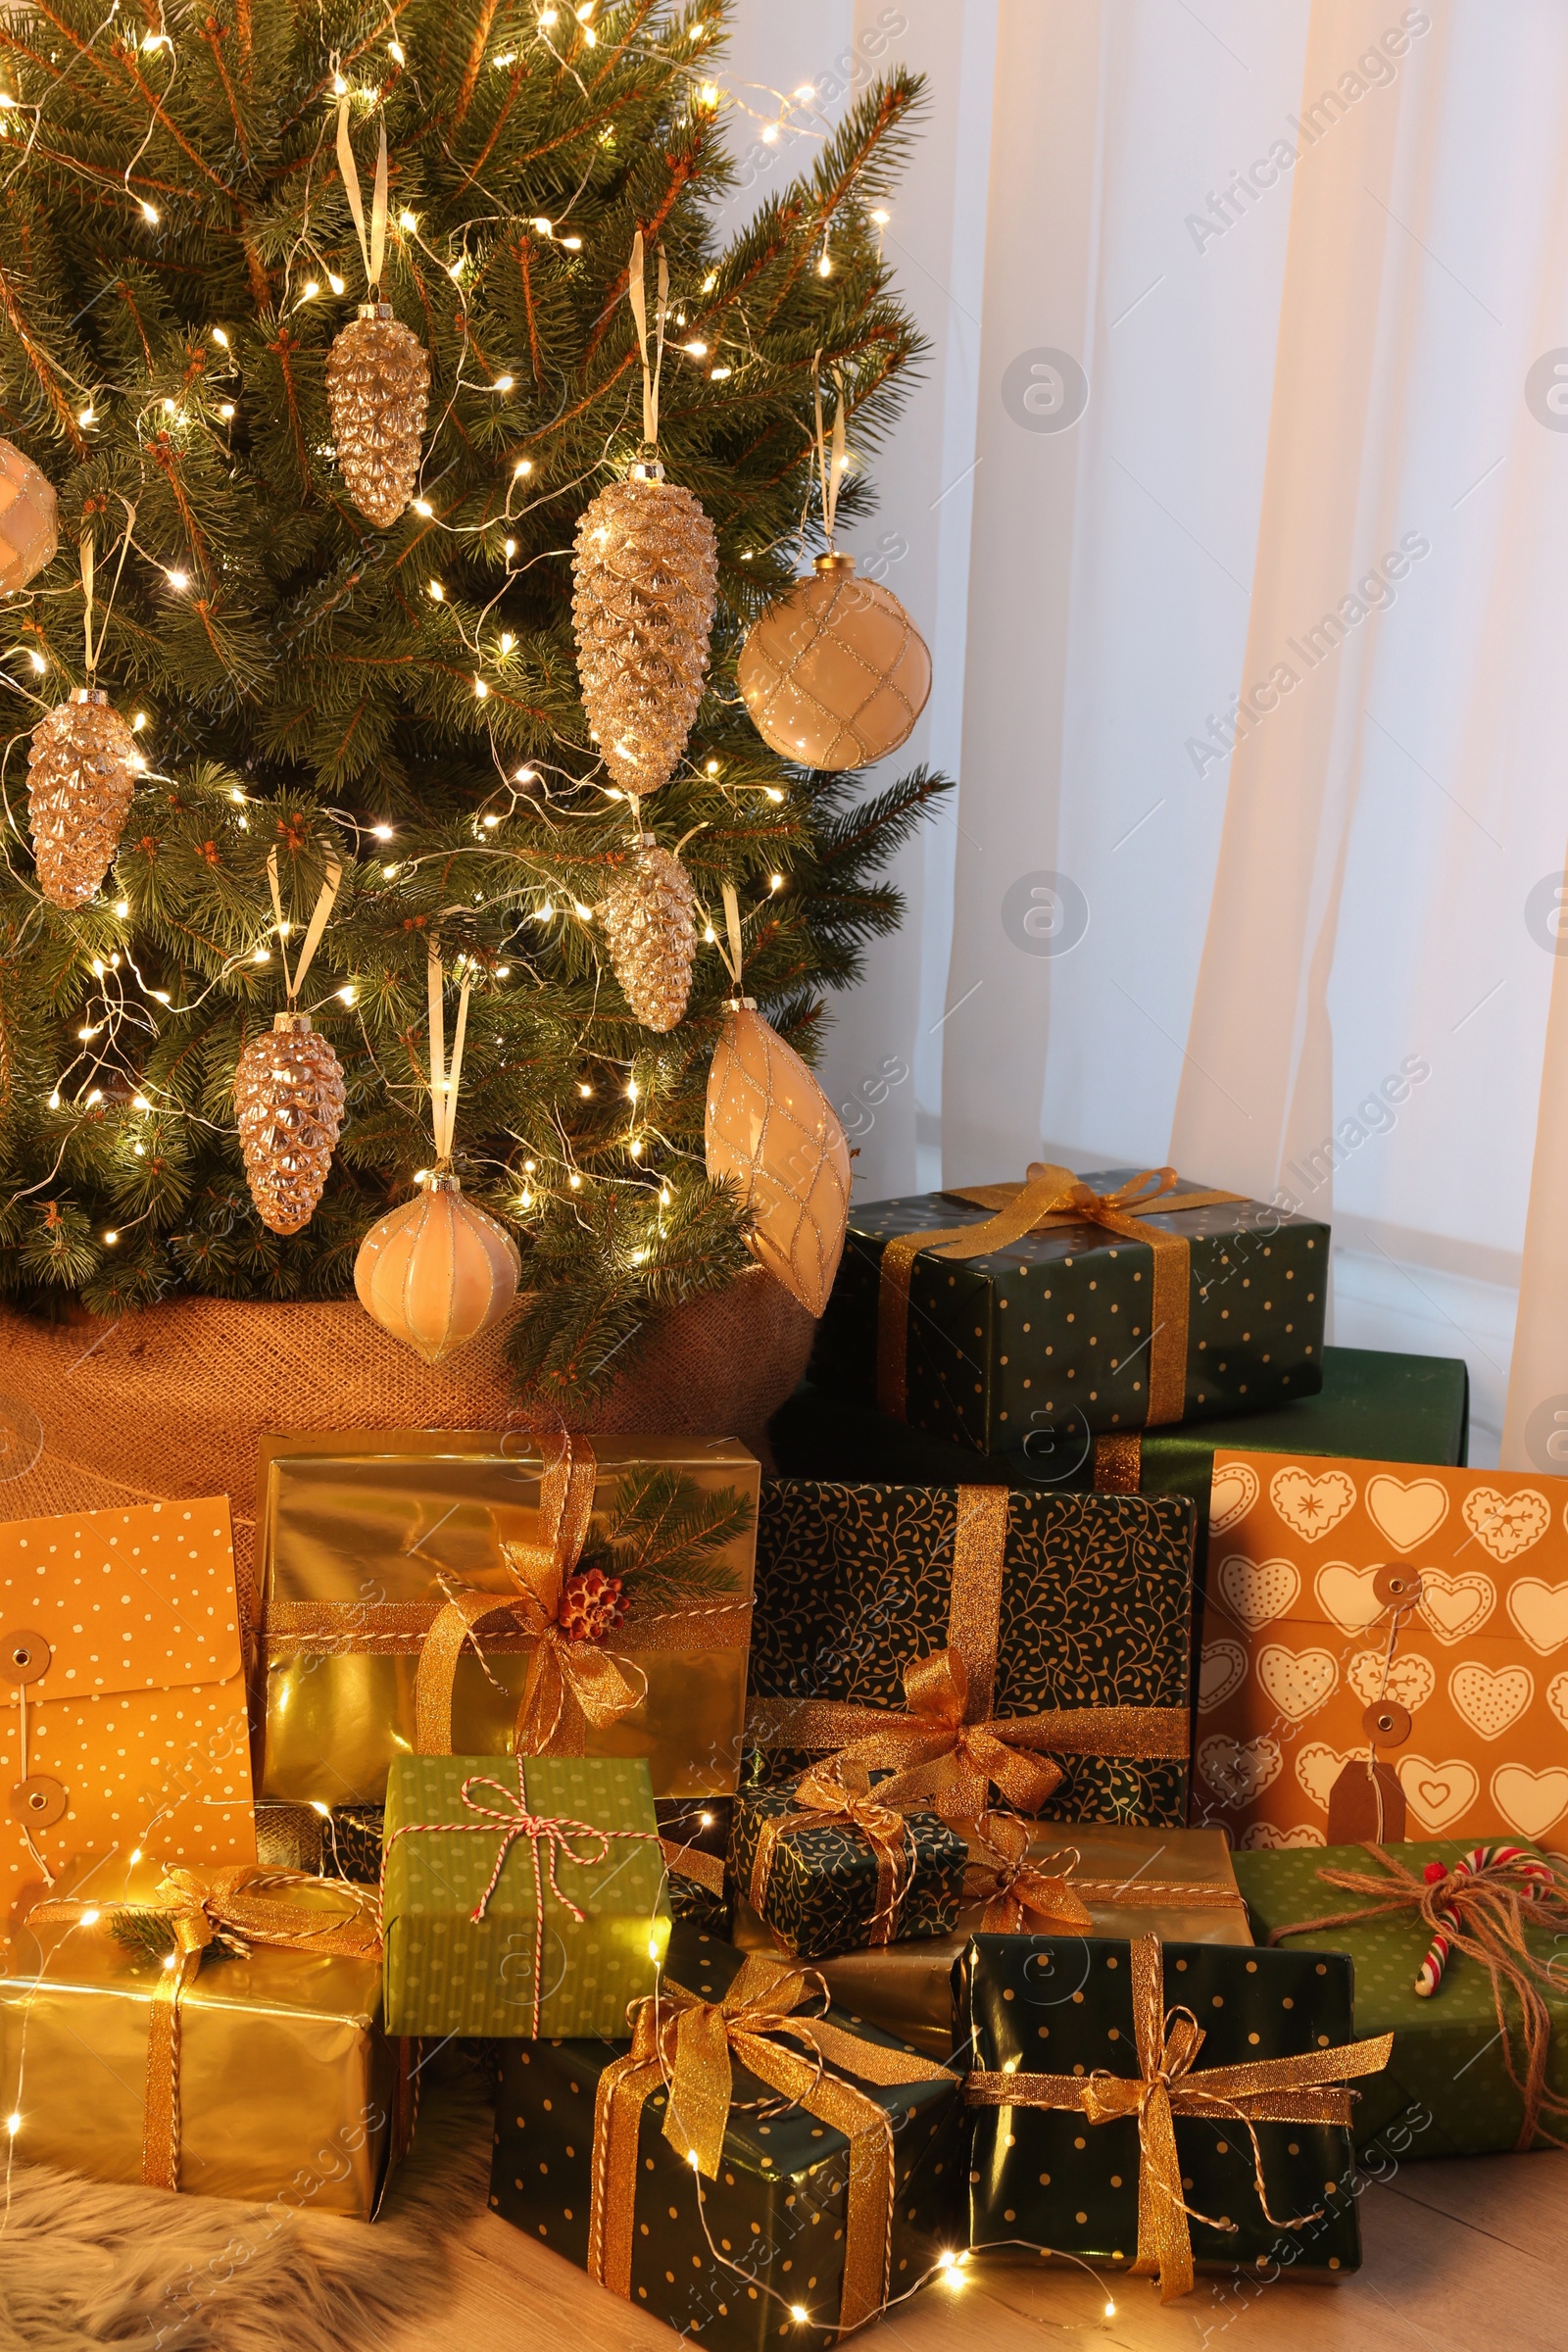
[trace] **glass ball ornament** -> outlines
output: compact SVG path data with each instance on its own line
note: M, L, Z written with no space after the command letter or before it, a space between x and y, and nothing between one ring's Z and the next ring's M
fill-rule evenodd
M442 1363L512 1311L522 1268L515 1241L495 1218L464 1197L457 1175L438 1169L419 1178L419 1194L379 1220L364 1238L355 1261L355 1287L362 1306L381 1327L433 1365Z
M831 552L816 559L812 570L764 611L750 630L739 657L736 678L747 709L763 741L780 756L808 768L839 772L865 766L895 751L911 733L929 696L932 674L929 651L898 598L881 583L857 578L854 558Z
M727 1004L710 1074L705 1115L706 1164L710 1180L733 1183L749 1215L748 1246L756 1259L815 1318L824 1312L845 1243L852 1175L848 1141L838 1117L808 1067L747 998Z

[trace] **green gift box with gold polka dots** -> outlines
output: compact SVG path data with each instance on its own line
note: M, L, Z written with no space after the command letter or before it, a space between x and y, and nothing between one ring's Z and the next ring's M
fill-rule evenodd
M1098 2073L1137 2080L1132 1944L1122 1939L978 1935L954 1968L958 2039L969 2041L971 2066L988 2074L1058 2079L1045 2093L1061 2104L974 2104L967 2171L970 2246L1032 2245L1106 2267L1130 2269L1138 2251L1142 2143L1135 2112L1093 2123L1078 2100L1077 2085ZM1196 2268L1249 2276L1337 2274L1360 2267L1351 2132L1346 2124L1253 2121L1268 2210L1259 2202L1249 2123L1218 2111L1174 2115L1175 2145ZM1157 1945L1162 1982L1158 2011L1167 2034L1184 2010L1202 2031L1186 2082L1200 2087L1204 2070L1312 2055L1352 2042L1351 1969L1341 1956L1171 1941Z
M858 2140L853 2189L851 2137L753 2074L734 2052L731 2100L717 2177L704 2179L665 2133L667 2091L656 2076L635 2119L634 2191L618 2244L597 2252L591 2229L596 2165L607 2202L616 2197L604 2132L607 2071L627 2060L629 2042L579 2038L509 2043L503 2052L490 2194L490 2207L528 2235L710 2352L827 2352L840 2333L905 2294L964 2246L961 2080L841 2008L831 2007L825 2020L876 2053L905 2053L925 2078L884 2085L827 2060L822 2073L859 2093L872 2129ZM670 1938L667 1977L701 2001L720 2001L747 1957L715 1937L677 1926ZM851 2278L870 2286L871 2309L846 2304L847 2251ZM892 2199L878 2198L875 2164L887 2150ZM807 1999L803 2019L823 2019L821 1998ZM592 2340L620 2340L611 2322Z
M648 1763L642 1758L413 1756L395 1758L388 1780L383 1869L384 1986L388 2033L399 2035L476 2036L624 2033L627 2004L652 1991L666 1948L670 1924Z
M1069 1438L1140 1429L1149 1419L1153 1247L1089 1222L1027 1234L995 1253L957 1261L921 1251L912 1260L902 1348L903 1398L888 1384L888 1330L878 1331L882 1258L889 1241L917 1232L984 1224L995 1210L957 1193L941 1193L851 1207L846 1248L812 1359L812 1379L879 1403L929 1437L991 1453L1053 1447L1057 1458ZM1264 1411L1320 1389L1330 1232L1325 1222L1238 1199L1148 1217L1150 1226L1187 1245L1187 1328L1182 1422ZM1111 1192L1137 1172L1115 1169L1082 1179L1095 1192ZM1175 1197L1213 1188L1178 1180Z
M1319 1928L1280 1948L1290 1951L1311 1946L1347 1955L1354 1967L1356 2026L1361 2034L1394 2033L1394 2052L1386 2074L1369 2082L1356 2114L1356 2141L1372 2167L1427 2156L1476 2155L1513 2150L1519 2142L1525 2110L1504 2050L1489 1970L1476 1960L1451 1952L1438 1987L1429 1997L1416 1994L1415 1981L1432 1940L1431 1932L1412 1909L1335 1928ZM1235 1873L1259 1941L1295 1924L1371 1907L1374 1897L1325 1884L1318 1872L1332 1870L1378 1879L1379 1867L1363 1845L1340 1845L1236 1852ZM1559 2099L1568 2099L1568 1984L1556 1990L1537 1978L1550 2028L1544 2087ZM1430 1862L1452 1865L1473 1850L1474 1840L1392 1842L1385 1850L1419 1882ZM1538 1964L1550 1963L1555 1949L1549 1934L1531 1930L1525 1905L1526 1944ZM1511 1996L1507 2004L1515 2073L1525 2074L1520 2013ZM1519 1851L1538 1855L1542 1849L1518 1839Z

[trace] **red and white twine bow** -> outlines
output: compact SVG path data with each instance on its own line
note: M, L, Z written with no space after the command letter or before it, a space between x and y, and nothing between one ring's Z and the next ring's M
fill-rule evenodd
M567 1817L538 1815L530 1809L525 1782L525 1758L515 1756L516 1788L488 1774L470 1774L462 1785L461 1801L475 1818L470 1821L403 1824L388 1837L382 1858L383 1895L386 1858L398 1838L415 1835L500 1835L490 1881L470 1915L471 1924L483 1923L513 1844L526 1838L531 1850L535 1897L535 1929L530 2038L540 2038L546 1888L581 1925L587 1917L583 1909L558 1886L557 1867L562 1858L582 1868L597 1869L607 1860L612 1839L658 1842L654 1833L603 1828ZM597 1840L597 1850L579 1851L570 1841L574 1838ZM486 1802L475 1790L492 1790L496 1801Z

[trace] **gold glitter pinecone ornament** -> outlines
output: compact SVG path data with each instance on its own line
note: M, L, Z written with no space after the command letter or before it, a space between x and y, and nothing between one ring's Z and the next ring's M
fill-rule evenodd
M430 378L430 358L412 330L394 318L389 304L367 301L335 338L324 363L327 396L340 469L356 508L378 527L387 528L407 510L418 471Z
M94 896L113 860L135 789L136 761L132 732L99 688L74 688L69 700L48 712L33 729L29 754L28 813L38 880L45 898L56 906L73 911Z
M704 687L716 599L717 558L715 528L693 494L664 480L662 465L651 461L640 462L628 478L610 483L591 503L578 522L575 547L573 611L581 693L590 725L616 785L637 796L651 792L670 778L684 751Z
M651 1030L667 1033L682 1019L688 999L696 946L693 885L678 857L657 846L653 834L640 835L635 862L595 910L606 931L615 977L636 1019Z
M239 1136L252 1199L264 1225L282 1236L298 1232L309 1222L321 1196L343 1121L345 1093L342 1069L329 1041L313 1030L308 1014L279 1012L270 1033L250 1040L238 1058L233 1085Z

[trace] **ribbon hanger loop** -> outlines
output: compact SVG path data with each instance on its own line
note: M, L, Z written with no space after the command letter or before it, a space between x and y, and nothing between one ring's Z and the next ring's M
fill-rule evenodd
M466 975L462 983L449 1071L445 1059L444 974L439 939L431 939L427 946L427 995L429 1021L431 1119L437 1172L443 1172L451 1167L456 1117L472 977Z
M337 118L336 151L344 188L358 237L369 298L378 301L384 261L388 207L388 149L384 110L380 116L378 149L370 220L368 231L361 183L349 133L350 100L347 91L340 97Z
M645 271L645 245L641 226L634 234L628 277L628 297L637 332L642 366L643 397L643 455L650 459L657 458L661 381L668 308L669 268L662 242L658 249L658 288L654 339L654 357L650 363Z
M312 913L294 969L291 975L285 943L286 929L281 902L277 852L275 847L268 854L267 870L278 941L278 951L284 973L287 1008L291 1014L296 1008L298 996L326 927L341 880L341 861L329 849L324 858L324 879Z
M830 370L837 397L830 441L825 437L820 366L821 349L813 355L812 373L815 425L815 448L821 486L823 521L828 555L834 554L837 505L847 461L845 389L842 369L836 366Z

